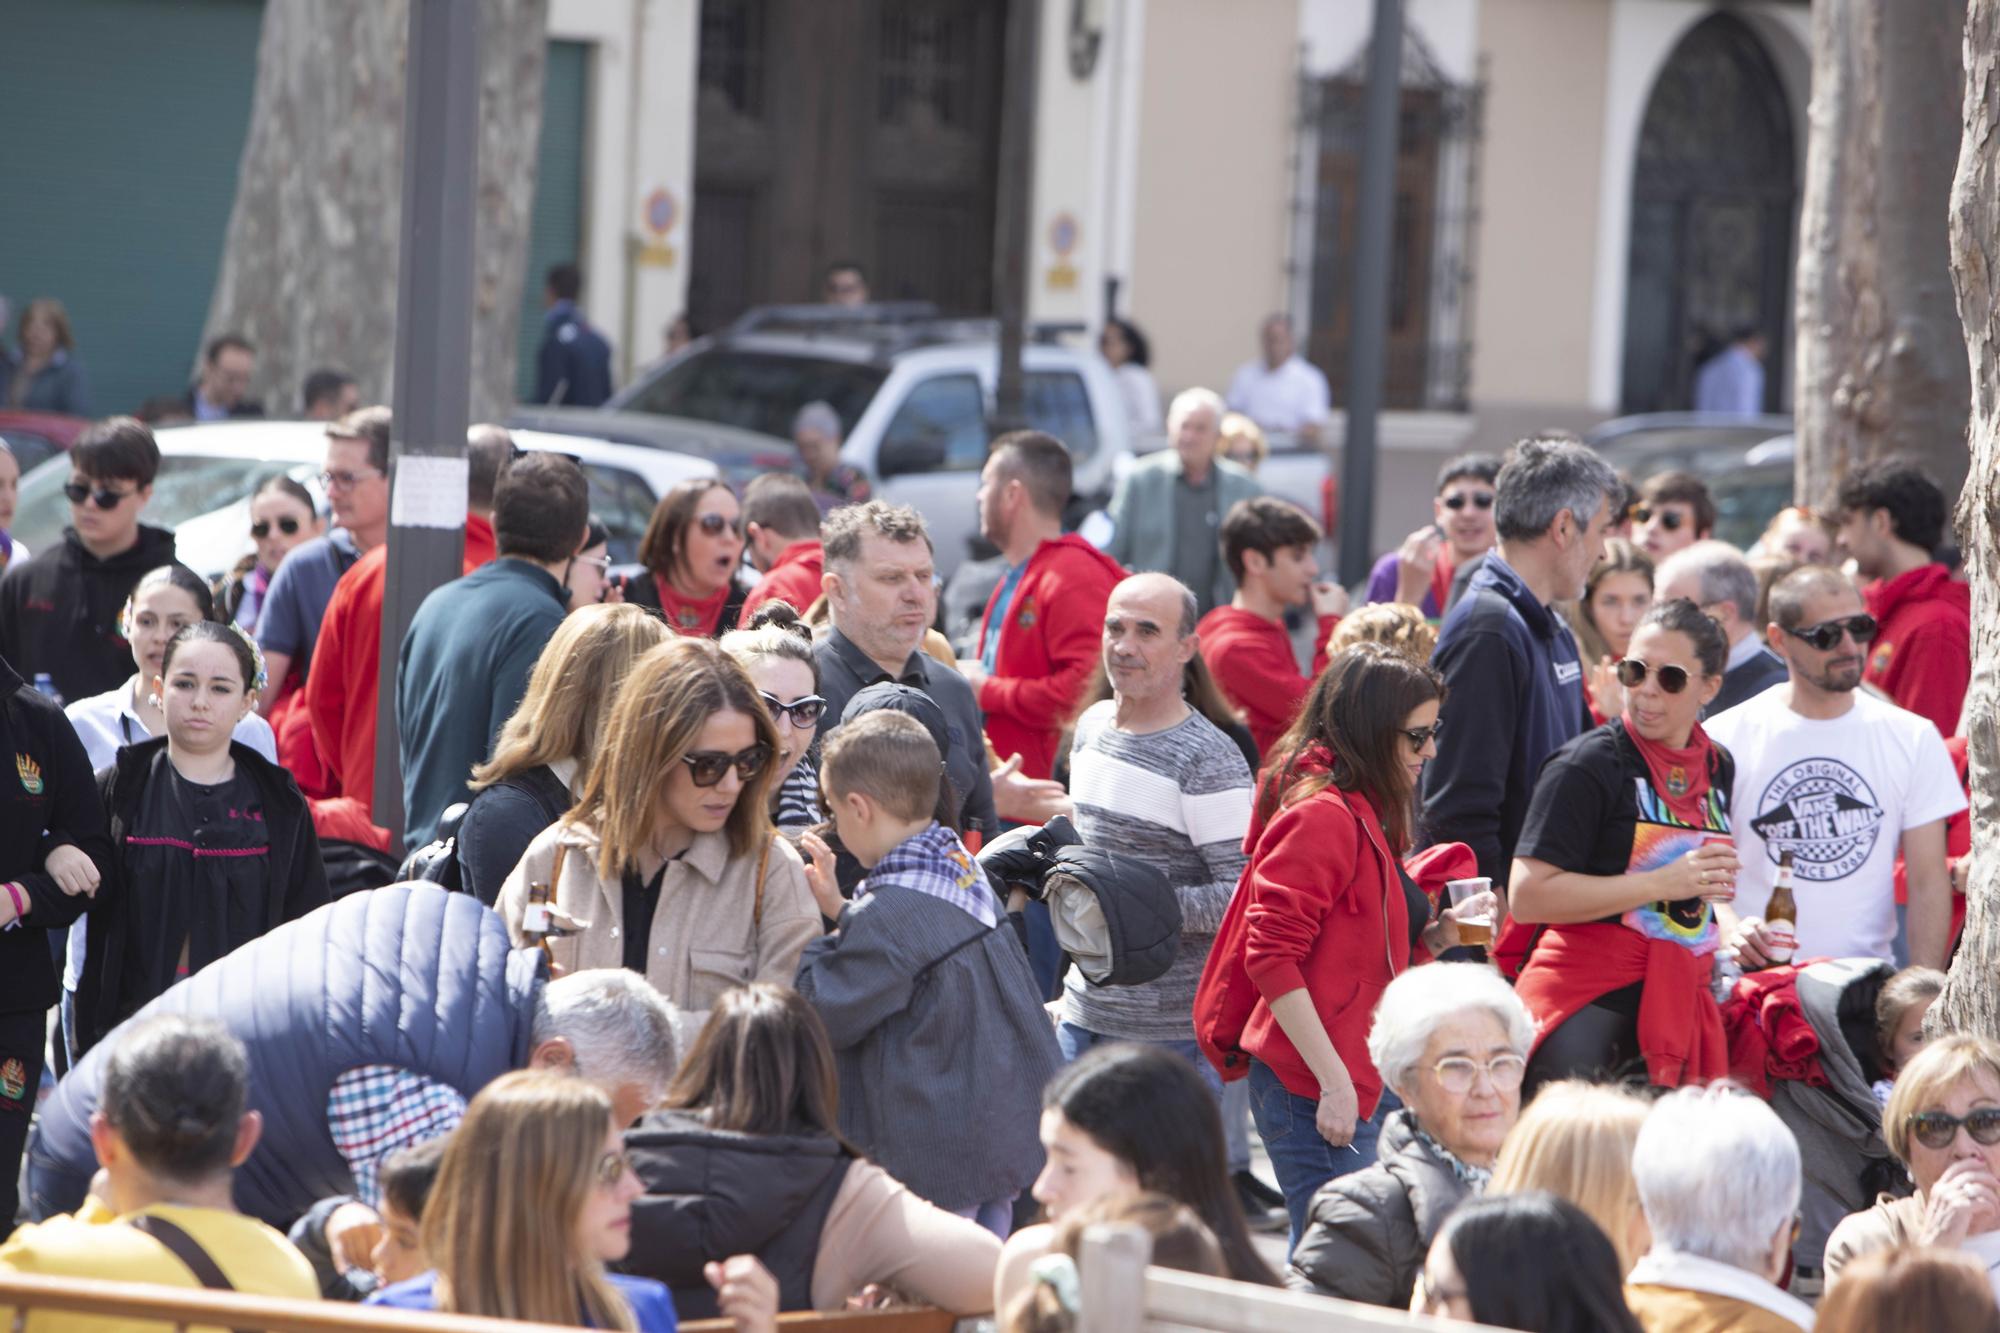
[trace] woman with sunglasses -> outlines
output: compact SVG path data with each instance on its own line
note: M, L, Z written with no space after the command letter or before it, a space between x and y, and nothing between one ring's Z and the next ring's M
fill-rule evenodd
M770 800L772 820L781 831L801 830L822 821L816 770L807 756L827 702L819 693L819 673L811 629L788 602L774 601L757 608L748 627L722 635L720 645L747 671L777 730L778 750Z
M1729 647L1719 626L1685 598L1656 604L1640 623L1616 671L1624 693L1623 714L1569 742L1543 768L1529 807L1510 879L1512 915L1520 922L1544 926L1518 979L1519 993L1537 1019L1539 1039L1528 1068L1529 1097L1545 1082L1563 1078L1632 1078L1665 1088L1713 1080L1729 1072L1721 1020L1709 983L1720 936L1714 907L1733 896L1738 862L1730 836L1730 795L1736 767L1727 751L1707 738L1697 718L1719 689Z
M521 703L501 730L492 758L472 769L473 799L459 826L456 848L464 888L490 906L536 835L553 825L572 806L584 772L601 745L614 697L636 661L670 637L658 619L637 607L598 605L572 612L560 625L537 660Z
M625 601L623 588L610 579L609 529L601 518L593 513L589 519L584 545L570 563L564 582L571 612L605 602L618 603Z
M736 577L742 566L744 539L740 505L728 484L712 477L679 482L658 502L637 553L648 575L622 584L624 599L656 611L676 634L714 638L735 624L748 590Z
M548 886L555 913L578 927L550 943L554 961L562 970L623 966L646 976L697 1028L716 999L731 986L751 981L791 982L806 942L821 935L820 916L798 853L772 830L767 804L779 741L763 701L743 668L710 640L674 637L635 662L613 701L602 744L591 759L571 810L535 837L501 889L498 905L519 945L540 942L527 920L531 886Z
M269 477L250 498L250 534L256 548L235 567L216 590L222 617L254 635L271 579L289 550L321 534L323 524L305 487L287 475Z
M1432 922L1429 901L1399 864L1412 839L1415 794L1424 763L1434 755L1443 686L1435 671L1382 644L1361 643L1338 654L1322 673L1292 727L1276 742L1246 842L1252 855L1210 953L1194 1003L1196 1039L1227 1080L1248 1075L1254 1122L1269 1152L1297 1240L1314 1194L1329 1178L1372 1165L1387 1105L1366 1037L1377 1000L1423 949L1425 958L1460 944L1456 918L1493 910L1493 897L1482 893Z
M378 1292L367 1303L391 1308L479 1316L571 1327L674 1333L678 1319L669 1289L657 1281L608 1271L631 1250L632 1205L643 1189L629 1162L606 1094L581 1078L521 1070L496 1079L471 1100L443 1155L420 1222L421 1247L435 1269ZM777 1285L754 1259L739 1257L706 1266L722 1311L742 1333L775 1329Z
M1827 1291L1837 1289L1844 1267L1860 1255L1897 1246L1919 1246L1970 1251L1991 1269L2000 1258L2000 1211L2000 1044L1980 1036L1956 1034L1931 1041L1898 1075L1883 1115L1882 1136L1889 1150L1907 1169L1916 1189L1911 1197L1881 1196L1872 1208L1848 1216L1836 1227L1827 1242L1825 1260Z

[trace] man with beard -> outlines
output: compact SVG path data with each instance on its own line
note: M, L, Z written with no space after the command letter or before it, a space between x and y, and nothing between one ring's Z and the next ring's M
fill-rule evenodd
M1967 805L1942 740L1927 719L1858 689L1877 624L1849 579L1835 570L1807 566L1782 580L1772 589L1767 643L1786 661L1789 680L1704 723L1710 737L1737 760L1731 806L1740 865L1733 908L1718 908L1726 934L1746 970L1768 964L1770 938L1762 920L1781 853L1792 852L1798 957L1875 957L1942 969L1945 963L1951 905L1944 822ZM1899 848L1907 864L1907 960L1898 956L1898 918L1891 875Z

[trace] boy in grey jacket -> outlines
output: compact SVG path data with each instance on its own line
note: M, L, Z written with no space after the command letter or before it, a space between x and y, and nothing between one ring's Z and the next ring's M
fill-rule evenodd
M1041 1088L1062 1062L1052 1027L1040 1003L1024 949L978 864L953 832L932 820L943 763L937 746L920 722L886 710L850 722L828 735L819 780L841 841L870 872L830 935L806 945L796 987L813 1004L829 1030L840 1078L840 1129L849 1140L918 1195L1006 1236L1014 1199L1038 1174L1043 1159L1038 1134ZM813 838L808 877L833 883L833 857Z

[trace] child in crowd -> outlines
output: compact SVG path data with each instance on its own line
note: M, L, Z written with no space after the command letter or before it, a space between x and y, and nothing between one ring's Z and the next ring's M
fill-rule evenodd
M1160 1194L1147 1192L1120 1192L1090 1205L1061 1225L1049 1253L1036 1260L1031 1271L1032 1283L1009 1304L1001 1325L1003 1333L1070 1333L1081 1325L1081 1283L1077 1260L1085 1228L1095 1223L1135 1225L1149 1233L1151 1241L1150 1265L1214 1277L1229 1276L1217 1238L1191 1207Z
M1898 971L1884 983L1875 1004L1875 1036L1886 1076L1871 1086L1878 1104L1885 1107L1897 1073L1924 1047L1925 1039L1922 1029L1925 1015L1944 987L1947 976L1936 969L1912 966Z
M819 781L841 842L869 872L831 934L807 944L796 985L823 1019L838 1059L841 1131L855 1146L920 1196L1006 1236L1014 1200L1040 1170L1041 1150L1037 1135L1040 1090L1061 1060L1022 945L978 865L956 835L933 819L943 767L939 748L923 725L902 713L878 711L842 725L826 740ZM824 881L832 868L816 857L808 875ZM815 895L826 901L832 885L814 882Z
M418 1276L428 1269L419 1239L421 1217L449 1137L440 1136L388 1154L377 1172L380 1209L351 1196L338 1196L322 1200L293 1224L288 1238L312 1264L325 1298L358 1302L374 1290Z

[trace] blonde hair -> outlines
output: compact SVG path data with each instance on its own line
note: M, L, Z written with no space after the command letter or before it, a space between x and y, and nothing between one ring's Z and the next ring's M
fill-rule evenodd
M1384 644L1420 664L1428 663L1437 642L1437 631L1416 607L1400 603L1387 602L1364 605L1341 618L1329 642L1328 657L1358 643L1373 642Z
M1233 456L1233 446L1240 442L1249 445L1250 459L1243 465L1253 472L1268 458L1270 451L1266 435L1256 422L1246 415L1236 412L1229 412L1221 419L1219 431L1222 451L1225 456Z
M604 604L582 607L565 618L535 662L523 699L501 730L491 759L473 767L470 788L475 792L539 766L572 759L583 765L600 747L610 702L635 661L670 637L664 622L637 605Z
M1579 651L1585 664L1595 664L1610 653L1608 644L1597 626L1590 610L1591 600L1603 580L1615 574L1629 573L1641 575L1650 595L1656 568L1649 555L1634 543L1618 538L1606 539L1603 556L1594 563L1588 575L1583 595L1575 601L1563 604L1566 617L1578 641Z
M599 1165L613 1117L610 1101L600 1089L578 1078L540 1071L517 1071L501 1076L475 1095L446 1149L420 1223L421 1248L437 1270L436 1307L439 1311L559 1325L631 1330L634 1316L594 1256L577 1252L574 1236L578 1219L598 1180Z
M600 838L599 874L608 880L637 862L642 850L651 843L660 818L663 793L710 717L733 710L751 719L757 741L775 755L779 745L776 730L744 668L711 640L675 636L646 653L631 668L612 705L606 724L606 739L593 756L574 808L563 817L565 823L589 822ZM777 766L769 761L755 778L745 783L726 823L732 856L743 857L766 843L772 835L767 797Z
M1910 1163L1910 1117L1938 1107L1953 1086L1982 1077L2000 1092L2000 1044L1977 1035L1958 1033L1932 1040L1898 1073L1882 1118L1882 1136L1891 1153L1906 1165Z
M1493 1195L1548 1191L1577 1206L1601 1228L1617 1251L1622 1273L1628 1273L1641 1256L1633 1251L1632 1221L1641 1211L1631 1166L1633 1149L1648 1109L1644 1099L1619 1087L1569 1080L1546 1085L1524 1111L1503 1143L1487 1193Z

